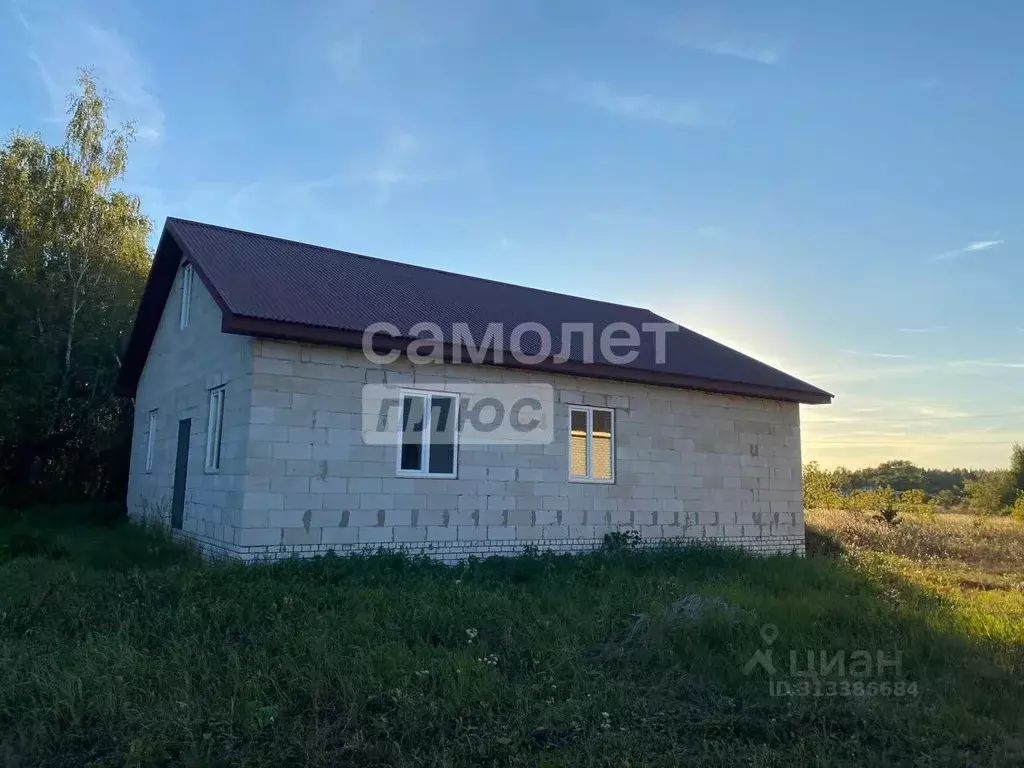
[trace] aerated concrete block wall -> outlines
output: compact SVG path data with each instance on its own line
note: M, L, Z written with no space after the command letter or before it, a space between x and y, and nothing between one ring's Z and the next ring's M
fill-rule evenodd
M404 359L386 367L369 363L359 351L254 339L221 333L221 311L196 278L189 328L179 329L180 269L137 390L128 498L130 514L166 519L171 505L178 421L192 418L183 530L204 552L250 560L395 547L452 561L472 555L515 554L527 546L559 551L583 551L600 545L606 533L634 531L645 540L708 540L765 553L804 551L799 415L797 404L481 366L444 364L414 366ZM396 477L396 445L366 445L362 435L362 387L369 382L434 388L469 381L484 383L545 383L555 389L554 442L535 445L460 445L457 479ZM615 484L572 483L568 478L568 409L571 403L615 409ZM210 389L226 387L221 469L215 473L204 470ZM158 410L153 470L144 470L150 410Z
M395 547L452 561L471 555L516 554L529 544L545 550L582 551L600 545L606 533L636 531L644 540L697 539L768 553L804 551L799 418L798 404L471 365L435 364L415 367L404 359L387 366L369 364L360 351L259 340L253 342L250 415L242 505L231 517L229 553L244 560ZM457 479L396 477L396 445L366 445L362 438L362 387L369 382L431 387L468 381L498 383L548 383L556 388L555 441L544 445L460 445ZM614 408L616 483L608 485L568 481L568 410L570 403Z
M168 525L173 489L179 419L191 418L191 430L182 535L196 541L206 552L230 555L236 554L236 539L247 477L253 340L247 337L221 333L221 312L197 276L194 277L189 325L182 330L179 326L182 271L180 267L162 316L137 388L127 504L130 515L136 519L159 519ZM207 472L204 464L211 388L225 386L221 465L219 471ZM157 409L157 426L152 471L147 472L145 463L150 410Z

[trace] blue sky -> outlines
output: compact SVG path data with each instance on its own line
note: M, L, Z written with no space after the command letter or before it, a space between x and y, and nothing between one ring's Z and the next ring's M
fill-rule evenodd
M1011 1L963 2L612 2L532 0L357 0L229 3L210 0L169 3L0 0L0 128L36 131L56 141L78 68L89 66L114 98L113 118L138 121L126 185L158 226L171 214L524 284L647 307L837 393L834 406L804 407L805 458L854 467L900 456L933 466L1005 465L1012 441L1024 439L1024 312L1022 308L1024 57L1019 42L1024 6Z

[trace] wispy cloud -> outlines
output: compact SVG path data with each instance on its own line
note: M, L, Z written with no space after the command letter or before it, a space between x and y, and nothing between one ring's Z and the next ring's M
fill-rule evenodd
M868 367L860 366L836 370L816 372L803 377L816 383L853 383L909 377L933 370L934 366L916 364L912 365L888 365L881 367Z
M950 406L939 406L937 407L919 407L918 411L921 416L928 418L930 417L943 419L947 419L956 418L954 419L969 418L972 416L969 412L955 409Z
M922 334L929 333L940 332L946 330L946 326L936 326L932 327L910 327L897 329L897 332L902 333Z
M301 83L298 88L319 120L344 119L347 137L346 160L328 178L312 182L319 188L334 186L359 194L363 201L383 203L394 201L404 193L436 183L482 175L486 172L487 149L472 120L461 120L457 105L438 112L408 94L410 77L430 92L444 93L452 84L438 74L432 60L449 46L479 34L480 13L475 4L440 2L427 5L417 0L348 0L327 4L307 19L308 55L300 60ZM344 91L346 98L336 99L324 88Z
M379 151L371 154L344 177L345 181L369 186L378 200L388 202L400 189L419 186L466 176L480 170L479 159L471 155L461 154L457 157L449 157L450 152L416 133L405 131L394 131L389 133Z
M844 423L856 424L861 422L861 419L851 416L829 416L823 417L819 414L829 413L826 411L816 411L808 410L807 413L801 416L801 424L804 428L810 425Z
M1024 362L1010 362L986 360L962 360L960 361L953 361L947 364L953 367L967 367L990 368L1019 369L1024 369Z
M68 94L74 91L80 70L84 67L93 71L99 83L112 97L111 114L115 121L135 121L137 136L144 141L159 142L165 133L165 111L150 85L144 64L129 41L117 30L47 5L14 3L14 12L23 30L27 57L35 64L51 104L50 120L64 122Z
M981 411L968 410L964 401L952 402L926 398L897 399L878 402L882 414L869 413L870 407L835 411L835 407L814 413L820 418L802 418L805 455L826 465L837 464L854 467L871 465L893 458L905 459L929 466L1005 466L1006 456L1014 440L1019 440L1020 424L1024 422L1024 411L1000 409L994 412L992 403L986 401Z
M418 184L428 180L426 175L414 170L413 165L422 148L422 139L413 133L399 132L388 137L380 154L374 158L366 169L355 173L355 177L373 185L383 197L390 197L392 190L397 186L409 184Z
M866 429L858 429L854 430L845 430L834 432L825 432L814 435L813 439L829 442L835 440L846 440L852 438L874 437L895 438L902 438L908 435L907 431L898 429L892 430Z
M620 117L640 121L691 126L721 124L720 120L708 114L698 102L690 100L673 100L646 93L638 93L623 91L603 81L588 81L564 85L559 88L575 103L598 109Z
M137 131L140 138L155 141L163 137L165 126L165 114L161 103L150 89L145 77L143 67L128 43L115 30L87 24L84 29L83 38L95 52L97 74L116 101L124 105L125 111L130 113L137 122Z
M783 61L788 47L786 41L779 36L772 36L738 29L723 18L712 13L696 11L683 14L659 29L658 35L676 45L717 56L731 57L763 65L776 65Z
M748 41L724 39L718 40L707 40L691 39L689 40L679 40L682 44L711 54L723 56L731 56L757 63L769 65L775 65L783 60L783 50L779 47L753 43Z
M902 400L889 400L885 406L863 407L832 408L818 411L809 411L806 417L803 421L808 424L820 425L837 424L835 425L854 424L861 426L868 424L885 424L894 429L904 429L917 425L930 425L937 420L955 420L996 418L1007 419L1015 412L989 413L973 413L962 409L963 403L953 404L930 401ZM1024 411L1016 411L1019 416L1024 417Z
M904 354L873 352L863 353L869 357L884 359L912 359L914 355ZM849 348L842 348L837 351L845 355L852 356L858 356L862 354L856 350Z
M947 260L952 259L969 254L987 251L1002 245L1005 241L1001 239L993 240L981 240L970 242L964 247L939 254L933 257L936 260Z
M968 252L987 250L1003 243L1003 240L989 240L987 241L976 241L968 244L963 251Z
M862 382L900 378L943 372L949 375L959 372L963 372L978 375L987 369L1008 370L1024 370L1024 362L989 360L963 359L886 365L882 367L860 367L809 374L805 377L814 382L849 383Z
M952 466L1005 466L1006 455L1024 426L1024 411L986 400L966 400L925 397L886 398L864 404L879 407L847 408L845 399L827 409L809 409L801 414L806 457L824 462L858 466L876 464L889 458L901 458L933 466L940 462ZM936 461L936 454L944 456L943 460Z

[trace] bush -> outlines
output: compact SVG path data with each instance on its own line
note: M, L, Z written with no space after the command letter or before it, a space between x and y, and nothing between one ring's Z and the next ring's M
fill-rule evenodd
M898 495L889 486L876 492L878 496L878 504L876 518L877 519L891 526L895 526L902 522Z
M949 510L961 506L964 501L964 493L961 487L956 489L945 489L937 493L932 499L932 504L937 507L944 510Z
M896 504L900 511L908 513L926 513L933 510L928 504L927 496L924 490L920 489L911 489L899 493L896 500Z
M607 533L604 536L601 550L608 552L620 552L635 549L639 547L642 541L639 532L632 530L618 531Z
M988 514L1003 514L1009 506L1015 503L1016 493L1013 474L1005 470L993 470L980 473L975 480L965 480L964 486L968 505L973 511Z
M822 469L817 462L813 461L804 466L803 473L803 504L806 509L828 509L841 508L844 502L841 493L841 479L837 472Z
M862 490L851 493L846 500L845 508L872 513L881 512L885 507L896 505L896 493L889 487L877 488L879 489Z
M1013 507L1011 509L1011 516L1015 519L1024 522L1024 491L1018 491Z

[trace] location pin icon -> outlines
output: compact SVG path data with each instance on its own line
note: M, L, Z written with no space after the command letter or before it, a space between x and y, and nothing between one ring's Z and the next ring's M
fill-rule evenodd
M765 644L770 646L777 639L779 632L777 626L771 623L769 623L762 626L760 634Z

